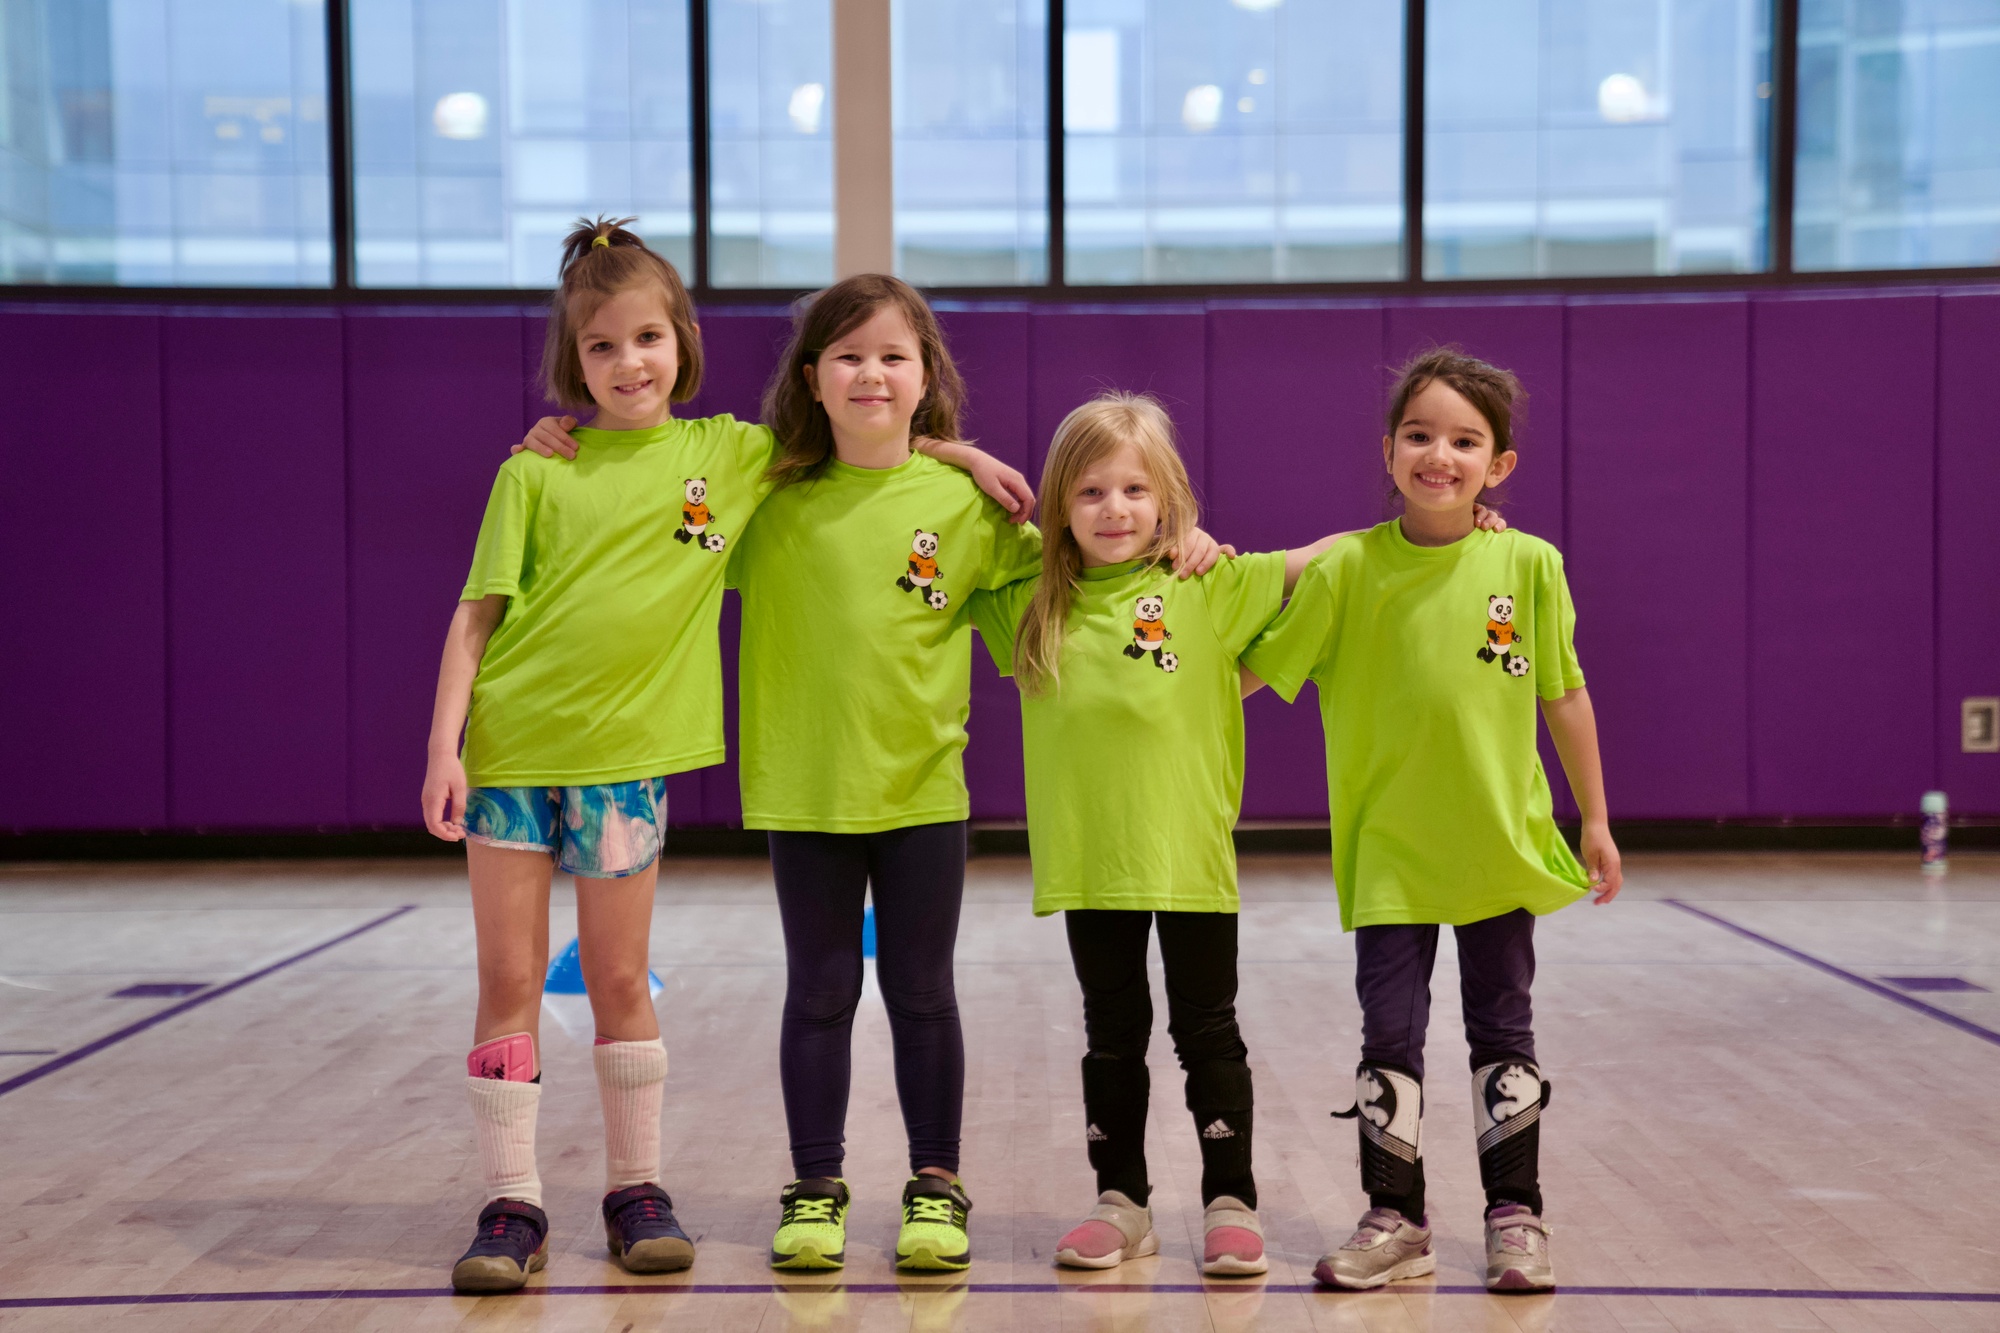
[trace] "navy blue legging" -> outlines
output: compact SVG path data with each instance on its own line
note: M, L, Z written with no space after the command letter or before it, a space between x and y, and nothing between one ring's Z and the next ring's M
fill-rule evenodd
M1472 1070L1508 1059L1535 1063L1531 992L1535 972L1534 917L1523 908L1453 928L1457 945L1462 1009ZM1356 989L1362 1013L1362 1060L1403 1068L1421 1080L1425 1071L1424 1050L1431 1005L1430 984L1440 929L1435 923L1363 926L1356 929Z
M864 907L871 888L875 910L878 979L891 1027L897 1088L908 1137L912 1172L928 1166L958 1171L964 1083L964 1050L953 979L955 941L963 891L967 824L958 820L867 834L770 831L769 842L787 953L787 987L781 1031L780 1070L794 1169L799 1177L839 1177L844 1159L844 1125L851 1079L851 1027L862 991Z

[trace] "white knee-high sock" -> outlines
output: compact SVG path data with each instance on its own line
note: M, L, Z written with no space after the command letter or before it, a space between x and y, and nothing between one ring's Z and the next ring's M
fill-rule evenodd
M488 1201L508 1197L542 1207L542 1190L535 1157L536 1122L542 1089L539 1083L468 1077L466 1081L475 1123L476 1138L486 1183Z
M660 1130L664 1082L669 1064L662 1039L638 1042L599 1041L593 1052L605 1119L607 1192L660 1180Z

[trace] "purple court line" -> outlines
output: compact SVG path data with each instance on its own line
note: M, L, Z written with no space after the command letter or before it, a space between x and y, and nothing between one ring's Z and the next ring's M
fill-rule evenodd
M936 1284L910 1283L845 1283L830 1286L766 1284L656 1284L531 1286L497 1299L620 1295L766 1295L775 1293L940 1294L1200 1294L1257 1291L1280 1294L1339 1296L1371 1293L1344 1293L1312 1283L1166 1283L1070 1284L1049 1282ZM433 1299L456 1296L449 1288L421 1288L162 1293L147 1295L0 1298L0 1311L9 1309L355 1300ZM1979 1303L2000 1304L2000 1292L1617 1286L1560 1286L1557 1295L1644 1298L1770 1299L1859 1302ZM1371 1294L1487 1296L1483 1285L1400 1285Z
M379 927L417 908L409 903L333 938L222 985L201 992L75 1049L0 1082L0 1096L53 1074L98 1052L142 1033L167 1020L219 998Z
M1993 1044L2000 1045L2000 1033L1967 1019L1844 969L1680 900L1670 898L1661 900L1668 905L1717 925L1739 936L1764 946L1820 971Z

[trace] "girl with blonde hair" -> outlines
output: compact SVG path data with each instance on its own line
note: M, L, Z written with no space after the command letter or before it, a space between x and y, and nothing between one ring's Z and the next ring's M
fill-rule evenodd
M1245 767L1238 657L1279 610L1298 574L1334 537L1301 549L1242 556L1182 583L1163 559L1197 524L1197 503L1166 411L1149 396L1110 391L1070 412L1054 436L1040 485L1043 538L1040 574L973 599L973 617L1000 671L1016 676L1021 695L1035 913L1062 912L1083 1001L1088 1052L1082 1061L1087 1147L1100 1192L1096 1207L1055 1247L1058 1264L1099 1270L1157 1251L1144 1149L1152 1004L1146 966L1149 932L1159 935L1172 1033L1203 1160L1204 1273L1243 1276L1267 1271L1251 1163L1252 1078L1235 1013L1238 896L1233 835Z

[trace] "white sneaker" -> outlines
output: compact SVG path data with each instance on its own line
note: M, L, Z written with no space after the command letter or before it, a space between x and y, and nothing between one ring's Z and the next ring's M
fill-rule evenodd
M1247 1276L1265 1274L1268 1270L1261 1224L1255 1212L1233 1196L1219 1196L1206 1207L1204 1218L1204 1241L1203 1274L1213 1276Z
M1508 1204L1494 1209L1486 1216L1486 1288L1496 1292L1538 1292L1555 1290L1555 1282L1548 1240L1551 1228L1525 1205Z
M1088 1217L1059 1240L1054 1257L1057 1264L1067 1267L1090 1269L1113 1269L1126 1260L1156 1254L1160 1246L1152 1226L1149 1209L1134 1202L1120 1191L1104 1191Z
M1432 1233L1390 1208L1372 1208L1362 1216L1352 1237L1341 1248L1324 1257L1314 1270L1315 1279L1326 1285L1347 1290L1365 1290L1381 1287L1392 1281L1434 1273L1437 1261L1431 1245Z

